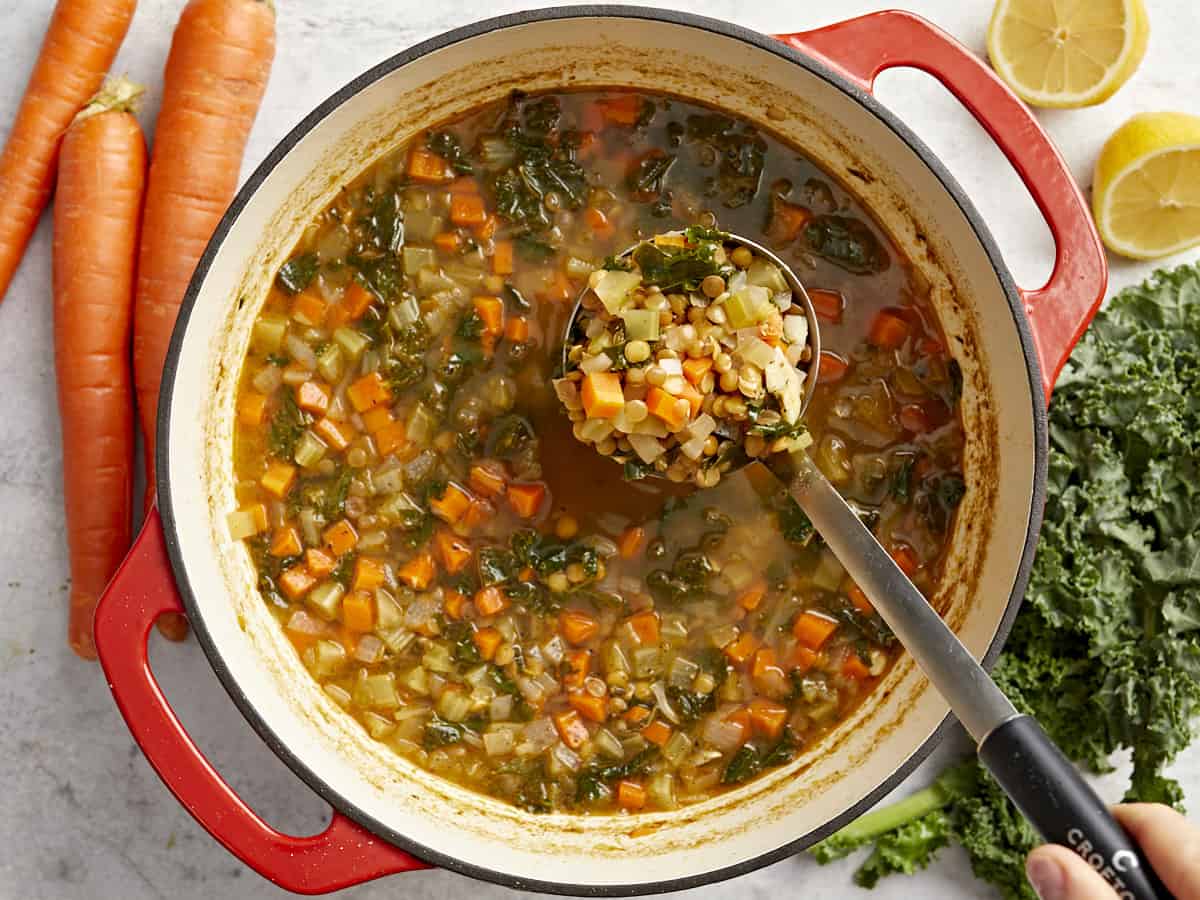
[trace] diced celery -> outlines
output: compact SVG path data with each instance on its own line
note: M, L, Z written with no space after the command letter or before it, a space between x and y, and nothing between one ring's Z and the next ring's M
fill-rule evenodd
M395 721L370 711L363 712L362 719L364 726L371 737L377 740L381 740L391 735L397 728Z
M428 678L428 671L422 666L418 666L400 675L399 679L402 686L406 689L414 693L422 695L428 695L429 691Z
M405 434L408 440L419 445L427 445L432 438L437 425L436 418L423 403L418 403L413 409L406 424Z
M420 306L415 296L407 294L390 309L389 319L394 328L399 330L418 319L420 315Z
M471 707L471 699L466 693L460 690L452 690L446 689L438 700L436 706L438 714L443 718L452 722L461 722L469 715Z
M633 661L634 673L637 678L651 678L660 674L662 666L661 653L658 647L641 647L633 652Z
M766 288L755 285L749 285L730 295L725 304L727 317L731 326L736 329L754 326L770 312L770 293Z
M261 352L274 353L280 350L288 325L288 318L281 314L269 313L260 317L254 325L252 342L255 349Z
M614 640L609 640L602 648L604 665L606 674L612 674L617 672L628 673L630 669L629 661L619 644Z
M346 661L346 651L341 644L331 640L321 639L305 654L305 661L313 675L319 677L328 677L335 674L342 669Z
M340 327L333 333L333 340L341 349L349 360L357 361L370 343L370 339L349 327Z
M591 275L589 284L610 314L616 315L627 302L628 294L642 282L640 273L615 270L599 270Z
M355 702L360 706L377 709L396 709L401 703L396 689L395 674L390 672L367 675L360 669L360 675L355 685L353 697Z
M823 550L817 566L812 575L812 582L815 587L832 593L840 591L845 574L845 569L830 550Z
M329 620L336 618L345 592L344 586L335 581L326 581L314 588L307 596L307 601L316 608L323 617Z
M338 343L331 343L318 357L317 370L328 382L335 383L340 380L343 368L343 353Z
M261 512L262 507L257 505L244 509L235 511L227 515L226 521L230 536L233 541L241 540L259 533L267 527Z
M662 750L663 757L672 765L678 764L692 749L692 741L684 731L675 731Z
M788 285L780 269L772 263L765 260L760 259L754 261L747 270L747 280L749 284L765 287L773 294L788 291Z
M295 462L303 468L311 468L315 466L324 458L327 448L326 444L310 431L306 430L297 441L294 456Z
M600 728L593 737L593 741L597 750L610 758L621 759L624 753L624 749L620 741L606 728Z
M629 341L637 340L648 341L659 341L660 315L658 310L640 309L628 309L621 312L621 317L624 321L626 338Z
M426 669L444 674L454 671L455 667L452 657L450 646L443 642L431 644L422 659L422 664Z
M434 268L436 264L436 252L434 248L422 246L405 245L402 252L403 266L405 273L411 276L416 274L421 268Z
M699 665L684 657L678 656L673 659L668 672L668 679L671 685L680 688L686 689L690 687L695 677L700 671Z
M376 515L385 522L389 524L399 524L412 518L415 514L419 515L423 513L422 508L411 498L403 492L398 492L387 497L376 509Z
M568 257L565 267L568 276L572 279L581 280L587 278L595 268L594 264L585 259L573 255Z
M442 230L444 218L435 214L430 210L410 210L406 212L404 222L406 239L416 241L432 241L435 235Z
M676 804L674 782L674 776L668 772L660 772L652 777L647 785L647 796L657 807L665 809L673 808Z
M440 291L446 291L454 289L456 285L454 281L444 274L431 268L427 267L417 270L417 285L418 293L422 296L428 296Z

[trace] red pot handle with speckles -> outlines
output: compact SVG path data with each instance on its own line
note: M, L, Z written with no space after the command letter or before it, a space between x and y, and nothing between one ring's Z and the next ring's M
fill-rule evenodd
M192 816L215 838L243 862L279 886L295 893L318 894L336 890L390 874L426 868L427 864L379 838L336 811L327 829L315 835L298 838L271 828L233 792L198 749L167 702L148 665L147 642L153 622L166 612L184 612L174 581L158 513L154 507L132 549L103 596L96 613L95 631L98 654L113 696L135 740L159 776Z
M913 67L936 77L968 110L995 141L1021 177L1046 220L1056 244L1055 266L1046 285L1034 290L1019 289L1036 344L1047 399L1066 359L1102 302L1107 283L1106 257L1085 200L1062 157L1029 109L984 62L951 36L919 16L901 11L885 11L856 18L811 31L775 37L807 55L814 56L869 93L879 73L893 67Z

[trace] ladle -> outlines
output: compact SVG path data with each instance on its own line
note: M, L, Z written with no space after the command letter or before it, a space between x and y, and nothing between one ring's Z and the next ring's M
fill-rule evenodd
M753 461L747 457L742 466L756 492L766 495L784 486L810 520L820 536L949 705L974 742L980 759L1023 813L1047 841L1068 846L1090 863L1114 888L1119 897L1140 900L1168 900L1170 896L1139 849L1082 776L1031 716L1020 714L804 450ZM794 271L773 252L744 237L727 233L724 243L741 245L778 266L807 316L812 353L807 367L801 415L808 410L820 363L819 325L810 297ZM566 325L563 342L564 371L570 342L588 289L584 289ZM618 255L629 258L641 242Z

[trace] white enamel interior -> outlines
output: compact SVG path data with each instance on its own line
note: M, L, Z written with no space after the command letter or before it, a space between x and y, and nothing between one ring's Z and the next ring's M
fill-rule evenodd
M820 829L877 789L924 744L948 709L906 657L852 718L793 764L715 801L667 814L612 817L531 816L421 772L369 738L316 687L261 602L245 550L227 539L223 518L234 506L231 459L234 388L252 323L272 275L310 219L352 175L416 131L511 91L591 85L627 85L688 96L734 110L784 136L858 193L924 271L965 376L968 495L954 535L956 549L937 600L974 655L982 657L996 633L1014 585L1029 521L1034 475L1033 400L1016 327L998 277L964 214L944 186L908 145L857 100L796 64L743 40L690 25L625 18L576 17L518 24L461 40L395 69L346 99L298 142L266 176L223 239L196 299L180 349L168 420L170 498L183 570L180 574L216 650L214 660L298 763L336 795L387 830L492 877L593 888L639 886L698 876L752 860Z

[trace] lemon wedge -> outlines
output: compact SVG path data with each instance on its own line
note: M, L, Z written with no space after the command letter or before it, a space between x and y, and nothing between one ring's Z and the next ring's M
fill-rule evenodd
M1099 104L1116 92L1133 74L1145 54L1149 31L1148 19L1141 0L997 0L987 37L988 54L996 71L1021 98L1033 106L1073 108Z
M1119 128L1104 145L1097 162L1093 182L1093 212L1102 238L1111 251L1137 259L1152 259L1176 253L1200 243L1200 117L1181 113L1155 112L1136 115Z

